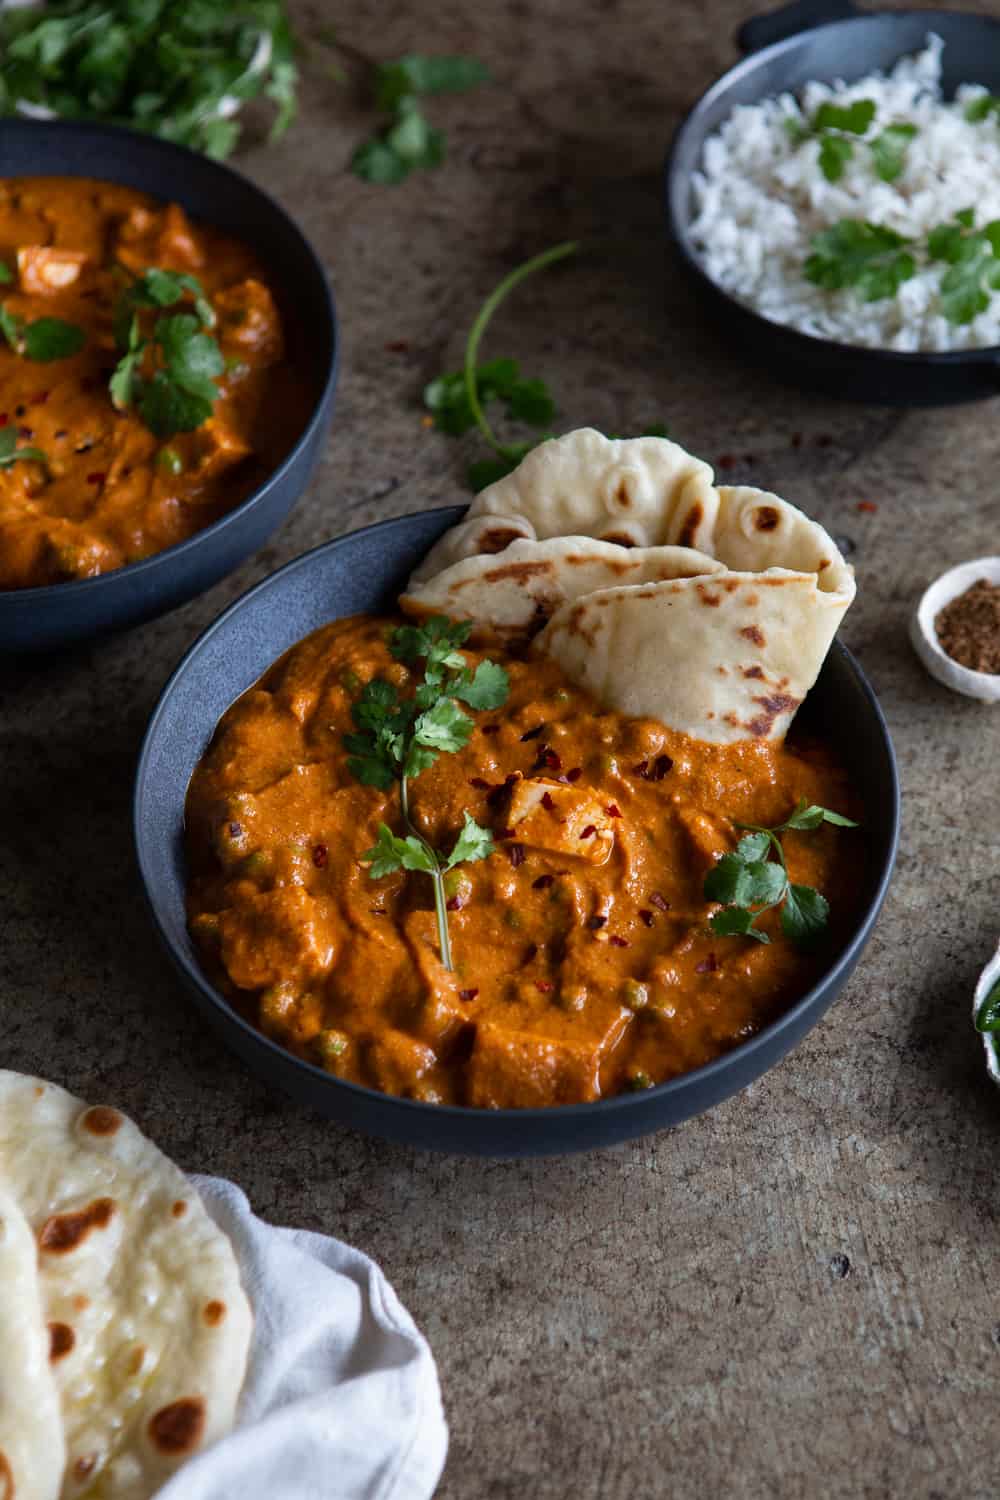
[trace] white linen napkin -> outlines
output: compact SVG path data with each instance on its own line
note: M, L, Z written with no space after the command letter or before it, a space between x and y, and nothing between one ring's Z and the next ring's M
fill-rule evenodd
M368 1257L336 1240L319 1234L268 1225L253 1215L243 1192L228 1181L195 1175L194 1182L211 1216L232 1240L256 1321L236 1431L184 1466L158 1493L157 1500L402 1500L429 1500L444 1466L448 1438L435 1365L427 1343L378 1268Z

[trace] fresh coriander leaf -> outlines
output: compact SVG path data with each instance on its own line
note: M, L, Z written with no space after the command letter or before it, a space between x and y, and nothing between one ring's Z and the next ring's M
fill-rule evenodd
M23 320L0 304L0 330L10 347L16 352L20 352L23 327Z
M143 352L141 348L123 356L116 367L109 381L109 389L113 405L118 410L125 410L133 405L138 392L139 368Z
M192 394L172 380L165 371L160 370L144 385L138 409L144 423L157 437L168 438L179 432L196 430L211 416L213 402L202 395Z
M400 869L423 871L427 873L437 873L437 864L428 848L415 837L400 838L392 833L385 823L379 823L377 844L361 855L363 861L370 862L369 878L379 879Z
M14 278L13 270L4 262L0 260L0 284L9 284L13 282Z
M410 168L434 168L444 160L444 137L441 131L431 126L416 104L411 101L403 101L398 119L384 137L384 144Z
M0 462L9 458L16 448L16 429L8 423L0 428Z
M736 845L735 857L746 863L751 863L764 859L769 851L770 847L770 837L767 832L759 831L754 831L743 836Z
M822 104L816 112L812 121L814 130L833 129L845 131L858 135L864 135L874 120L876 113L876 103L869 99L857 100L846 106L838 106L829 102Z
M870 143L873 163L877 174L882 180L889 182L895 181L901 174L905 166L907 149L909 143L917 133L915 126L907 124L890 125Z
M915 274L917 263L905 247L909 242L892 230L861 220L842 219L829 229L814 236L812 240L813 252L805 262L805 276L812 282L829 290L855 286L865 301L872 301L894 295L899 286Z
M438 751L452 752L462 748L467 742L473 730L473 722L451 698L441 698L438 702L420 714L415 721L413 728L413 739L416 744Z
M713 914L709 922L711 929L720 936L741 935L750 937L763 944L770 944L770 937L755 926L756 914L737 906L730 906Z
M404 180L410 172L412 166L382 140L374 139L359 146L352 156L350 166L355 175L371 183L381 185L394 185Z
M982 1033L993 1033L1000 1032L1000 981L996 981L978 1007L975 1018L976 1029Z
M984 94L974 99L967 104L965 111L965 119L972 123L982 122L992 114L1000 116L1000 97L989 94Z
M992 292L1000 287L1000 221L991 221L978 231L974 229L974 209L968 208L955 215L953 222L937 226L928 237L927 247L930 258L947 262L949 267L942 277L940 286L942 310L950 322L960 325L969 323L989 306Z
M24 352L29 359L48 362L69 357L80 351L86 342L86 333L79 326L55 317L44 317L28 323L23 330Z
M723 905L735 905L742 906L748 904L751 881L746 862L734 853L727 853L720 858L705 877L703 891L706 900L718 902Z
M269 142L275 142L285 133L295 118L297 107L296 94L298 79L298 71L294 63L288 60L278 60L273 64L271 80L265 85L263 92L266 97L279 107L268 136Z
M160 317L156 324L155 339L163 352L166 370L174 381L191 394L199 396L213 403L219 392L213 379L223 375L225 366L221 351L215 339L199 331L198 318L187 314L174 314Z
M764 908L776 904L785 893L788 883L788 877L783 865L773 861L757 861L744 866L748 882L746 897L737 904L747 905Z
M490 830L477 824L468 812L465 811L463 827L444 866L446 872L461 862L476 862L490 856L494 850L494 843Z
M781 913L782 931L798 945L805 947L811 946L822 936L827 924L830 905L822 894L809 886L790 884Z
M786 115L782 121L782 125L793 145L797 146L811 138L812 133L807 124L798 115Z
M789 817L783 824L779 825L780 829L811 830L820 826L824 820L826 810L817 805L807 804L803 798Z
M524 454L515 456L499 455L495 457L474 461L468 465L466 472L468 486L473 492L478 493L513 472L519 465Z
M958 222L968 228L973 228L975 221L975 208L971 206L956 213L955 218Z
M830 132L825 132L819 137L820 146L818 160L821 171L829 182L838 182L843 175L848 161L854 156L854 146L851 140L843 136Z
M17 430L9 424L0 429L0 469L10 468L17 461L35 461L43 464L47 463L46 455L39 449L27 446L17 447Z
M542 427L549 425L555 417L556 411L555 403L544 381L540 379L519 380L511 389L506 397L508 416L512 419L522 421L531 426Z
M454 690L455 696L474 710L492 710L498 708L506 701L510 686L509 677L503 666L488 660L479 662L470 680L457 685Z
M436 94L465 91L488 80L490 75L485 65L476 58L461 56L433 56L410 54L390 63L379 65L375 77L375 101L378 108L387 112L393 112L407 96Z

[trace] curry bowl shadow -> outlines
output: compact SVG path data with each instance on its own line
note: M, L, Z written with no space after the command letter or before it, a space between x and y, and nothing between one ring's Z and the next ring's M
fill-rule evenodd
M899 822L899 790L893 746L873 692L851 653L835 642L803 714L836 745L865 803L867 848L855 923L819 981L783 1015L746 1042L705 1066L647 1090L590 1103L545 1108L486 1110L431 1104L391 1096L342 1080L282 1049L241 1018L204 974L186 927L184 817L188 783L224 711L297 641L331 620L351 613L390 611L406 579L434 542L464 515L464 507L449 507L381 523L334 540L294 560L233 603L190 649L168 682L150 721L138 765L133 812L138 864L154 923L168 955L202 1015L249 1067L304 1104L345 1125L411 1146L495 1157L558 1154L604 1146L679 1123L746 1087L782 1057L822 1015L844 987L867 943L886 893L895 859Z
M180 203L189 215L250 244L270 272L279 304L286 315L292 352L309 385L309 413L301 433L274 470L237 506L190 538L139 561L100 575L46 586L0 591L0 653L25 653L69 646L150 620L204 592L261 547L301 496L325 443L332 414L339 345L333 297L323 265L294 221L277 202L233 169L185 148L118 127L72 122L7 119L0 130L0 177L51 176L96 178L139 190L162 200Z

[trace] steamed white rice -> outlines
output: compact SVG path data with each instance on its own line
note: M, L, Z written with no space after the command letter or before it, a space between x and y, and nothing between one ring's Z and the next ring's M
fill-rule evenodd
M940 91L942 39L931 33L924 52L900 60L888 76L876 73L851 84L810 82L797 100L791 93L735 109L718 132L706 141L701 169L693 177L696 212L690 235L707 274L730 294L770 320L843 343L905 351L946 351L1000 345L1000 294L968 325L950 323L941 310L940 283L945 266L918 259L918 271L890 298L868 303L852 288L830 291L810 283L803 272L813 236L843 219L866 219L923 244L929 232L964 208L975 207L977 228L1000 216L1000 125L994 115L977 124L964 119L967 105L988 92L979 85L961 85L953 101L945 102ZM840 181L828 182L818 165L819 143L813 138L796 146L783 122L811 118L825 101L843 106L860 99L872 99L878 110L865 138L870 140L891 124L912 124L918 132L908 145L904 170L893 183L879 179L860 136Z

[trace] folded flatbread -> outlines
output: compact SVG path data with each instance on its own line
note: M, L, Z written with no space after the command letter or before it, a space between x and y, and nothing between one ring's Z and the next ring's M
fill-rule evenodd
M101 1500L147 1500L183 1462L231 1429L247 1363L252 1318L231 1244L210 1218L185 1176L122 1113L102 1105L90 1108L56 1085L0 1070L0 1181L16 1200L33 1233L44 1316L51 1332L52 1370L59 1395L66 1442L63 1500L99 1493Z
M50 1364L50 1335L43 1313L37 1266L37 1249L32 1231L12 1196L0 1184L0 1500L58 1500L64 1467L65 1451L58 1392Z
M679 546L638 547L630 549L584 536L539 540L517 539L498 556L478 555L458 560L423 584L416 583L400 599L401 608L413 616L439 615L476 621L479 632L500 637L535 634L561 604L607 587L708 575L723 570L724 565L702 552Z

